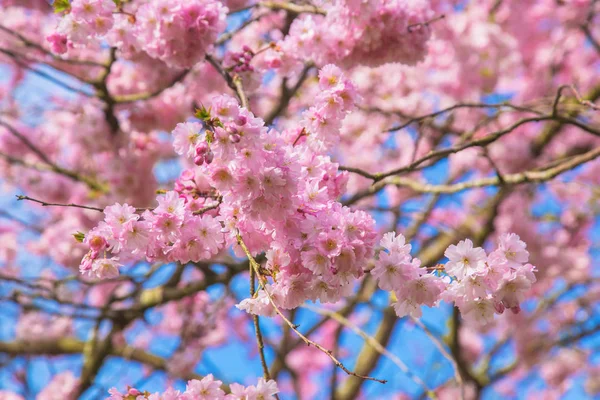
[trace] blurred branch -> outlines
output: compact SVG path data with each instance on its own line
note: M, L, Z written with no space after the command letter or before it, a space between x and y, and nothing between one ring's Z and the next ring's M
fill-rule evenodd
M40 204L45 207L50 207L54 206L63 207L72 207L90 210L101 212L105 211L101 208L90 206L81 205L72 203L67 204L57 203L49 203L23 195L17 195L17 200L22 201L20 200L25 200L34 202Z
M287 84L289 79L285 78L281 81L280 96L279 100L276 105L265 117L265 125L271 125L277 117L281 115L287 108L291 100L298 92L309 76L309 73L314 66L314 65L310 63L305 65L298 78L297 82L292 88L288 88Z
M326 11L318 7L309 4L305 5L298 5L291 2L265 1L261 1L256 4L259 6L267 8L274 10L284 10L296 14L307 13L323 15L326 15Z
M55 356L73 354L83 354L86 342L73 338L66 338L54 339L40 338L40 341L20 340L16 340L8 342L4 341L0 341L0 353L8 354L13 356L32 355L38 355ZM119 357L125 360L138 362L151 367L156 370L162 370L170 373L168 360L135 347L129 346L118 346L112 345L109 350L108 355ZM179 378L184 379L202 379L202 376L192 372Z
M144 101L149 100L160 95L166 90L172 87L177 83L183 81L190 71L189 69L185 69L179 73L171 80L169 84L154 91L147 93L132 94L128 95L119 96L115 96L114 99L115 104L119 105L139 101Z
M534 183L540 183L548 181L559 175L574 169L581 165L593 160L600 156L600 146L581 155L571 157L559 164L550 168L540 167L541 171L537 169L518 173L505 175L501 178L497 176L479 179L470 181L447 185L442 184L438 185L423 183L408 178L396 177L386 181L386 184L391 184L401 187L407 187L414 191L419 193L450 194L459 192L467 189L506 185L516 185Z
M84 183L91 189L105 194L108 190L104 184L99 183L95 180L59 166L49 159L49 157L45 154L24 135L22 134L11 125L0 119L0 126L4 126L11 134L17 138L46 164L49 166L48 170L67 177L75 181ZM39 167L8 155L0 154L4 158L10 162L39 170Z
M426 384L421 378L414 374L400 358L391 352L374 338L361 329L339 313L325 309L319 308L309 305L304 305L303 307L315 313L328 317L333 320L350 329L359 336L364 339L366 343L373 349L390 360L402 371L413 380L416 384L420 386L428 393L432 393L431 389Z
M0 30L1 30L18 39L23 43L25 47L33 48L41 52L50 57L54 60L60 62L85 66L101 67L106 68L106 65L98 62L85 60L71 59L65 59L54 54L49 51L38 44L34 42L29 40L19 33L5 26L0 24Z

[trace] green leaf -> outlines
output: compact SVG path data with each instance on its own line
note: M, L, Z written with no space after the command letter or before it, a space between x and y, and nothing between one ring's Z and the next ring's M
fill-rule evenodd
M85 238L85 234L81 232L76 232L78 233L73 234L73 236L77 242L78 242L82 243Z
M207 121L211 118L210 108L208 109L207 109L202 105L197 109L196 110L195 116L199 119L206 122Z
M53 4L54 12L57 13L66 12L70 11L70 4L69 0L54 0Z

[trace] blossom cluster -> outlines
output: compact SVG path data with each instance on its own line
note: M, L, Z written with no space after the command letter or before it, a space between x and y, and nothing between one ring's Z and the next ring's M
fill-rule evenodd
M53 51L60 54L65 53L70 47L85 46L94 38L105 37L108 43L130 56L142 50L152 58L161 60L171 67L188 68L201 61L213 45L219 34L225 30L227 9L219 0L154 0L146 2L133 11L118 11L114 0L73 0L66 15L62 18L56 30L47 37Z
M233 98L224 96L215 98L209 110L211 114L202 117L209 128L200 134L184 134L182 129L174 130L174 146L178 153L194 157L207 151L214 155L211 163L200 163L200 167L210 184L222 197L218 218L222 220L231 242L242 256L236 240L238 232L252 252L266 251L267 261L266 267L274 280L271 294L281 308L295 308L308 299L320 299L326 302L334 302L342 297L354 279L362 275L361 263L370 256L374 237L374 222L368 214L360 211L352 211L335 200L340 195L343 175L337 175L337 166L329 161L329 157L316 155L307 151L308 143L299 141L300 132L293 130L282 133L272 131L267 133L262 120L254 117L248 110L241 108ZM244 300L239 307L262 315L274 312L267 293L262 289L255 298ZM341 71L335 70L338 75L326 76L344 85Z
M230 385L231 393L227 394L222 390L222 381L214 379L213 375L210 374L200 380L196 379L188 381L185 392L181 392L176 390L171 387L161 394L157 393L152 394L146 391L141 391L134 388L128 388L125 393L121 393L115 387L109 390L110 397L105 400L215 400L273 400L279 391L275 381L259 378L257 385L244 386L236 383Z
M434 306L439 302L440 295L445 289L445 284L442 278L429 273L425 268L421 268L421 261L410 256L411 245L406 243L403 235L396 236L392 231L384 235L380 242L382 248L375 266L370 272L377 280L380 288L387 291L393 291L397 297L394 307L398 316L410 315L416 317L421 317L421 305Z
M497 249L487 255L484 249L474 246L468 238L457 245L452 245L446 250L445 255L449 260L445 267L447 273L456 278L451 284L447 291L448 299L452 299L460 310L464 318L482 323L487 323L492 321L494 313L502 314L507 307L514 313L520 313L520 304L524 299L527 292L536 280L535 274L536 268L528 263L529 255L524 242L515 234L505 234L499 237Z
M306 128L267 132L264 122L245 108L240 107L234 98L225 95L215 97L208 108L203 107L196 113L201 122L188 121L178 124L172 132L174 150L195 164L196 168L184 171L176 182L175 191L159 196L157 209L144 211L140 216L132 206L118 204L107 208L105 220L87 234L84 241L90 248L80 267L82 272L102 277L117 276L119 260L139 258L186 262L209 258L226 245L232 245L239 256L246 256L239 245L240 237L253 255L266 251L266 269L273 280L272 286L266 286L255 298L245 300L238 306L261 315L274 312L264 290L271 290L278 306L284 308L295 308L308 299L334 302L342 298L352 287L354 281L363 275L363 266L372 255L376 237L374 220L368 213L342 206L337 200L343 191L348 174L339 172L329 157L309 149L336 141L336 131L317 128L314 134ZM334 121L340 121L356 96L353 85L336 66L327 66L319 73L323 94L311 112L316 115L320 113ZM206 201L206 196L212 198L210 207ZM108 250L113 257L105 256Z
M68 47L72 47L76 44L83 45L87 45L93 38L104 35L113 27L114 21L113 13L117 10L114 0L73 0L70 5L70 12L62 18L55 32L48 36L47 39L51 46L52 51L61 54L67 52Z
M290 34L279 43L283 58L289 57L301 60L312 59L319 65L334 63L349 67L360 65L365 65L374 67L389 63L398 63L413 65L425 58L427 48L426 44L432 33L428 24L435 14L427 0L381 0L371 1L337 0L328 8L326 16L305 15L295 20L290 29Z
M481 324L491 323L495 313L502 314L507 307L515 314L520 312L520 304L524 299L526 293L535 281L535 267L527 263L529 256L524 242L515 234L505 234L499 237L498 248L488 255L483 248L473 246L472 240L466 239L455 245L450 245L445 252L448 262L430 269L422 267L420 260L410 257L411 244L406 244L404 236L386 233L380 243L382 248L375 266L370 273L377 278L380 289L393 291L397 299L394 305L397 315L418 317L422 316L421 305L434 306L441 300L453 302L457 305L465 319ZM435 274L442 271L445 275Z
M202 106L196 114L197 120L179 123L172 132L174 151L196 166L182 172L172 191L158 197L158 207L139 214L132 206L117 204L106 208L104 221L86 235L84 241L90 249L80 265L81 272L104 278L118 276L119 260L145 259L186 262L209 259L225 247L232 246L238 256L249 256L242 248L255 255L265 251L266 261L263 272L271 281L264 280L256 295L241 302L237 307L258 315L273 315L276 307L292 310L306 301L336 302L348 294L374 254L376 235L374 220L365 212L344 207L337 199L343 191L346 177L325 154L338 142L341 122L357 98L356 87L337 66L327 64L319 73L319 93L313 106L306 110L300 127L279 132L267 130L262 119L256 117L233 98L225 95L215 97L208 108ZM467 316L490 321L489 313L482 313L489 304L491 311L502 312L506 307L517 313L524 293L535 279L532 265L516 265L527 261L525 246L516 235L501 236L499 249L487 256L482 248L473 249L470 241L466 240L447 250L446 277L433 273L410 255L411 247L400 234L387 233L381 241L382 250L371 272L378 280L382 289L394 292L397 300L394 306L398 315L421 316L421 305L435 306L441 299L455 302Z
M330 149L339 142L339 134L342 123L347 113L353 109L358 99L358 94L355 86L338 67L332 64L328 64L320 70L319 79L319 93L314 100L315 104L303 113L302 125L307 130L303 131L311 133L306 135L312 151L323 153Z
M202 60L226 25L225 21L227 10L219 0L177 0L155 0L146 3L137 10L134 34L141 45L143 50L153 57L161 60L173 67L189 67Z
M144 257L149 261L160 260L165 261L194 262L211 258L222 248L224 241L220 223L213 217L208 215L197 215L186 206L186 201L173 191L158 196L158 206L151 210L146 210L139 216L135 208L125 204L116 204L105 208L105 219L101 222L85 236L84 243L88 245L90 250L83 259L80 268L80 272L100 278L112 278L118 276L119 259L130 260ZM113 257L109 258L105 255L109 251Z

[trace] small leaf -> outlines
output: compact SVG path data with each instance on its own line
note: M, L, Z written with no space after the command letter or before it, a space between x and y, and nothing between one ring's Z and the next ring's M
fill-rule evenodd
M210 109L211 108L207 109L202 105L197 109L196 110L195 116L199 119L203 121L206 121L210 119L211 118Z
M77 242L82 243L85 238L85 234L81 232L76 232L78 233L73 234L73 236Z
M71 6L69 0L54 0L53 5L54 12L57 13L67 12L70 11Z

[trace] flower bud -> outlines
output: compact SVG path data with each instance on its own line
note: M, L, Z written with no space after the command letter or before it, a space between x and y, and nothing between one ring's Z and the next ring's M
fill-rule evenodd
M203 142L198 145L197 145L195 150L196 154L196 155L200 156L204 154L208 151L208 144L207 146L206 142Z
M205 156L203 155L199 155L195 156L193 162L198 166L202 166L205 161Z
M239 143L241 139L241 136L238 134L232 134L230 137L231 142L234 143Z
M505 310L505 306L502 302L498 301L494 301L493 303L495 310L498 314L503 314L503 313Z
M214 158L214 153L212 151L208 150L204 157L204 161L208 164L211 164Z
M241 114L236 117L235 122L238 126L242 126L246 124L247 122L247 117L244 115Z

